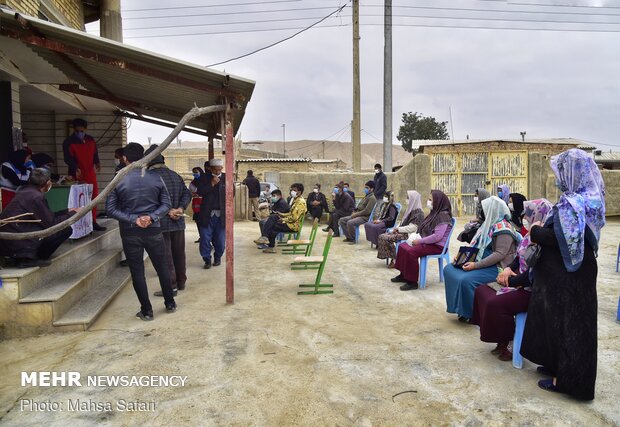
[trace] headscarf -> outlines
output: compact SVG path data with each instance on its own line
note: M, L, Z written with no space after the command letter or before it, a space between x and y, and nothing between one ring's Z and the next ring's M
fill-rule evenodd
M482 201L490 197L491 195L486 189L482 188L478 188L477 191L478 197L478 201L476 207L476 215L478 219L482 222L484 217L482 206Z
M379 219L382 220L389 214L389 208L394 205L394 193L390 191L386 191L384 194L384 198L385 197L387 196L389 201L386 203L387 202L382 202L381 209L380 207Z
M513 224L515 224L520 229L523 225L521 218L524 210L524 202L528 199L520 193L510 193L510 197L512 200L513 206L513 210L511 214Z
M8 156L8 161L17 169L23 174L26 173L27 169L24 165L26 159L28 155L27 151L23 149L19 149L10 153Z
M417 191L413 190L407 190L407 201L408 203L407 208L403 216L403 221L409 217L412 211L418 209L422 210L421 195Z
M434 229L439 225L444 223L451 224L452 219L451 204L449 199L441 190L432 190L431 192L433 208L420 225L418 229L419 234L423 237L426 237L432 234Z
M535 222L539 221L544 224L551 213L552 212L553 204L546 199L535 199L537 200L525 201L524 204L524 216L528 221L530 225ZM530 238L530 232L528 232L523 238L517 249L517 253L519 257L519 263L520 273L524 273L529 268L525 262L525 252L531 241Z
M485 216L485 220L478 230L476 234L473 238L470 245L479 249L476 259L476 261L482 260L484 256L485 250L492 241L493 237L500 234L510 234L518 243L521 237L515 230L508 220L510 217L510 211L506 203L500 198L495 196L491 196L483 201L482 204Z
M552 157L551 166L557 178L557 185L563 193L554 208L553 217L553 225L567 272L573 272L579 269L583 260L585 238L590 243L595 253L598 249L598 242L600 238L600 231L605 224L605 186L600 172L593 159L580 149L571 149Z
M31 158L36 167L39 168L49 164L54 163L54 162L53 158L49 155L45 153L36 153L31 156Z
M508 205L510 197L510 189L508 185L504 184L498 186L498 190L501 189L502 191L502 195L501 199Z

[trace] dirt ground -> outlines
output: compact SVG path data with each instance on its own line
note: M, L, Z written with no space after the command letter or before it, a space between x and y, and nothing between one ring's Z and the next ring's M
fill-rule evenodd
M289 271L290 256L264 254L250 241L259 234L256 222L236 223L236 297L234 306L225 305L224 265L203 271L193 226L187 230L188 286L177 298L179 310L171 315L164 312L163 302L154 296L155 320L147 323L134 318L139 306L132 288L126 287L89 331L10 340L0 343L0 424L11 425L219 425L305 425L309 426L432 425L620 425L620 324L615 322L620 286L620 274L615 273L615 257L620 235L620 222L615 221L604 228L599 257L599 338L596 400L587 404L538 389L535 366L526 361L521 371L489 354L493 346L480 341L477 327L457 322L455 315L446 314L443 284L439 283L436 263L430 267L428 289L402 292L388 279L396 274L377 258L367 241L355 246L334 242L323 281L335 284L334 295L297 296L297 284L314 280L314 271ZM90 375L179 375L188 377L184 387L31 387L20 387L21 371L79 371L83 379ZM138 401L154 406L154 410L126 412L115 407L97 411L68 411L67 400L99 402ZM61 403L64 410L55 412L22 410L23 401ZM154 270L147 270L150 290L158 289ZM322 249L325 233L320 232L315 255Z

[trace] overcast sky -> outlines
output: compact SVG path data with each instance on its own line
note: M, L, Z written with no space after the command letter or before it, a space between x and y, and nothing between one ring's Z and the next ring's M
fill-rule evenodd
M393 132L395 145L402 112L417 111L447 122L451 106L455 138L519 138L519 132L527 131L527 138L572 137L598 143L599 149L620 149L620 0L515 0L510 2L499 0L393 0L394 11L393 50ZM352 46L351 7L347 0L274 0L260 2L256 0L163 0L147 2L154 9L134 11L129 9L146 9L144 0L122 0L125 43L201 65L208 65L247 53L282 39L315 22L347 3L342 12L319 25L333 27L313 28L283 43L253 55L213 68L256 81L256 87L240 130L243 140L282 140L282 124L286 123L286 140L333 138L350 141L350 131L338 132L350 123L352 115ZM383 0L361 0L361 67L362 141L367 143L382 140L383 126ZM146 143L147 135L160 142L170 130L133 121L129 132L130 140ZM577 29L590 31L534 31L506 30L497 28ZM439 26L491 27L495 29L437 28ZM223 31L249 31L229 34L203 34ZM175 9L179 7L225 5L229 6ZM279 31L256 31L256 29L291 28ZM187 134L181 138L196 140L201 137ZM134 36L164 35L156 38L134 38ZM572 23L528 22L535 21L568 21ZM213 25L241 21L245 24ZM191 37L171 35L195 33ZM192 15L174 18L170 15Z

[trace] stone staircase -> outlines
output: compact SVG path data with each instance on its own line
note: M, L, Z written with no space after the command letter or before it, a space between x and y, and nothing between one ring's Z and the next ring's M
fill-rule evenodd
M101 224L107 227L107 231L94 233L88 237L74 241L65 242L54 255L51 266L21 269L7 268L0 270L2 285L0 289L0 338L21 337L56 331L81 330L88 329L120 290L131 281L129 269L119 265L122 248L117 223L113 220L100 220Z

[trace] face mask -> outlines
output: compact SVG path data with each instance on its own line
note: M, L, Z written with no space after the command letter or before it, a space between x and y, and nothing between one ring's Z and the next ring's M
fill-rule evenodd
M213 176L218 178L221 177L222 174L220 173L218 174L213 174Z
M334 188L333 191L334 194L337 194L338 192L338 188Z
M51 166L49 165L43 165L41 168L45 169L49 171L51 170Z
M75 132L75 135L80 139L84 139L85 135L85 132L81 131L79 132Z
M501 198L503 197L503 191L499 190L498 193L498 197Z
M275 203L280 199L277 197L271 197L271 201L274 203Z
M364 194L367 195L369 194L369 189L367 188L364 189Z
M314 190L313 188L313 192L315 193L319 193L319 190L315 188Z
M115 158L114 161L114 162L116 166L120 165L120 160Z
M346 186L343 190L344 192L348 192L349 190Z
M513 203L509 203L508 206L511 211L514 211L514 207Z
M473 199L475 203L478 203L479 201L479 197L476 197L476 195Z
M375 173L378 174L380 171L380 169L375 169Z
M290 193L291 197L295 198L297 196L297 192L293 190L291 190Z
M433 209L433 205L432 201L428 200L427 201L427 207L432 210Z
M34 168L34 162L31 160L27 161L29 162L24 163L24 166L27 168Z
M389 201L390 200L386 197L384 197L383 200L384 203L388 203Z
M195 179L199 179L201 175L199 174L201 173L194 173L193 176Z

